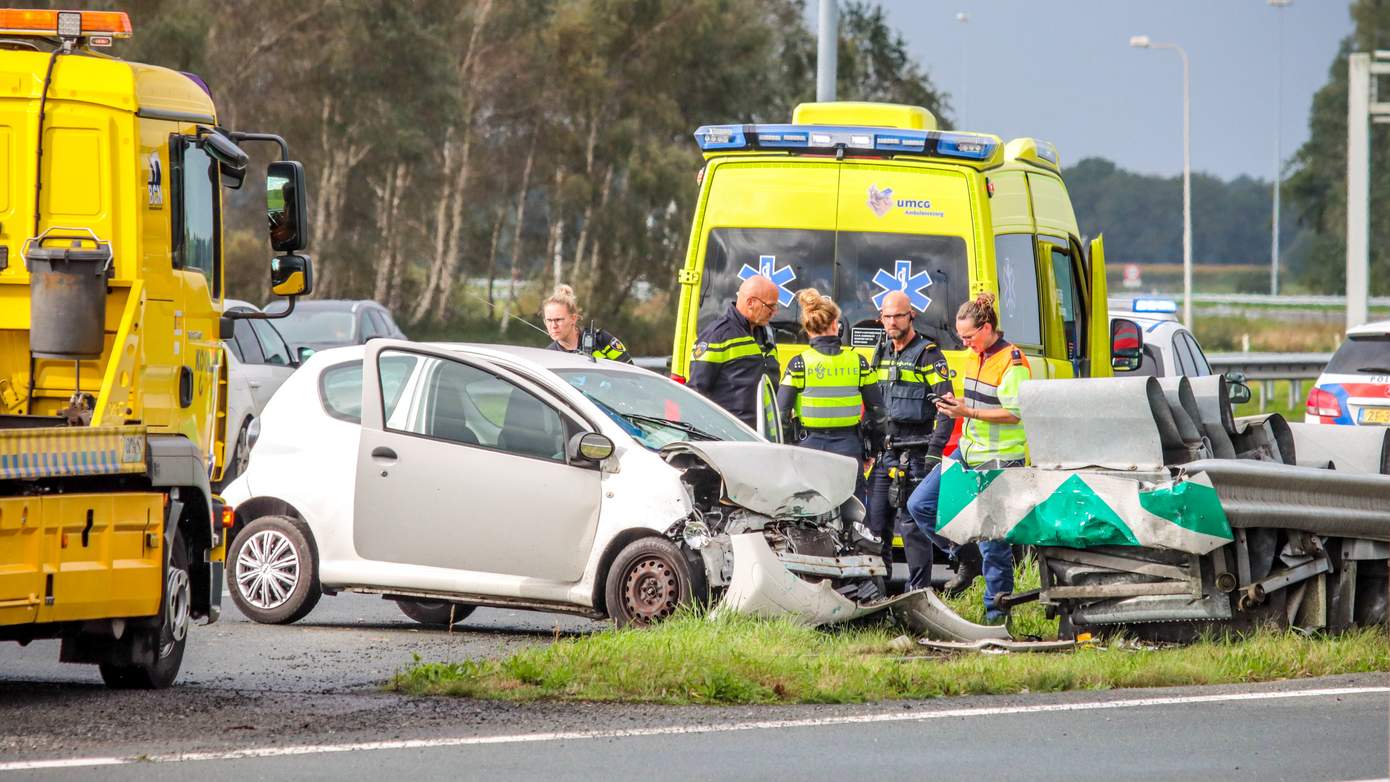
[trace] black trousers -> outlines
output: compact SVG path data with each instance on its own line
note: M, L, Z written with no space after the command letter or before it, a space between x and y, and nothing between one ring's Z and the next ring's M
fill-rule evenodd
M908 572L907 590L913 590L930 586L932 562L934 555L933 544L920 530L903 509L893 508L889 501L890 479L887 468L897 465L900 457L896 452L880 456L869 476L866 526L884 541L884 557L891 569L891 551L894 532L903 537ZM910 451L909 470L915 482L921 480L927 473L923 451Z

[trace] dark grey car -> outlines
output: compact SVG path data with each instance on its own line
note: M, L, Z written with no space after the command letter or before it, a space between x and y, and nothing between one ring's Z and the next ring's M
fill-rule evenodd
M275 321L277 328L296 349L308 348L314 351L340 346L362 344L373 338L407 339L387 308L372 300L300 300L290 316ZM266 311L272 313L284 312L285 303L276 300L266 307Z

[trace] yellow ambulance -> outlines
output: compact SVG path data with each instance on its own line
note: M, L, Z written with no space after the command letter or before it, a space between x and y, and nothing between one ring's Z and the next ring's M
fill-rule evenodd
M688 378L692 346L701 327L720 316L745 277L761 273L778 285L781 308L771 324L783 364L807 347L807 335L799 329L794 291L809 286L831 294L844 311L847 343L869 353L882 335L877 306L889 291L906 291L916 311L915 328L942 346L954 367L961 359L953 318L961 303L981 290L997 293L1004 335L1030 355L1035 378L1111 375L1112 338L1107 316L1104 256L1100 238L1085 244L1064 184L1057 150L1047 142L1024 137L1005 143L995 135L939 131L933 114L917 106L833 101L798 105L791 124L711 125L695 131L706 161L686 261L679 274L679 304L671 366L675 379Z

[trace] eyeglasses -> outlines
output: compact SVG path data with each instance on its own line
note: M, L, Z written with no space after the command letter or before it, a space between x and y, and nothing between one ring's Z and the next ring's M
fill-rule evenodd
M769 302L756 297L749 296L749 301L759 303L770 311L775 311L778 302L776 301Z
M544 318L543 320L545 324L550 325L560 325L569 320L569 317L562 317L558 318Z
M911 312L891 313L883 312L885 313L881 313L881 320L894 320L907 318L911 318Z
M958 330L957 333L962 342L969 342L975 338L980 333L980 329L978 328L968 333Z

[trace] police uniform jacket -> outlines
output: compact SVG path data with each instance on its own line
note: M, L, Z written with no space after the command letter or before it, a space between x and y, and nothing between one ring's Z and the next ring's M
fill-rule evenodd
M756 399L763 376L776 385L779 370L775 345L764 328L755 329L731 302L724 314L699 332L692 354L688 384L747 424L756 427L757 413Z
M886 335L874 354L873 364L878 373L888 415L888 433L896 440L928 438L927 455L940 458L952 432L955 422L927 399L928 390L941 397L952 392L949 369L940 347L917 332L902 351L897 351L892 342Z
M624 344L610 333L602 329L586 329L581 332L579 342L574 350L567 349L557 341L552 341L545 349L574 353L582 353L584 344L587 336L592 335L592 355L596 358L603 358L631 364L634 363Z
M880 388L874 379L874 373L869 361L859 354L853 354L857 361L850 360L847 365L855 370L848 377L831 381L857 392L862 408L853 410L853 421L837 426L833 425L819 426L803 423L807 430L833 432L861 426L867 438L876 448L884 433L886 413ZM828 356L837 356L845 351L839 336L812 337L808 350L790 360L784 377L778 391L778 402L784 417L784 423L790 424L793 411L797 409L798 396L805 393L808 386L815 385L813 378L808 377L807 355L813 352Z

